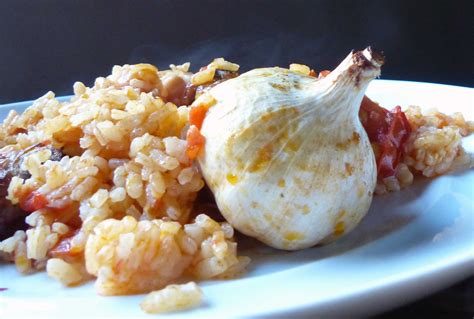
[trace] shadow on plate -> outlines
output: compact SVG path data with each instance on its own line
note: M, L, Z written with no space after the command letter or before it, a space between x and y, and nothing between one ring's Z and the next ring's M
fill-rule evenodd
M429 187L432 181L431 179L419 178L408 188L399 192L375 197L368 213L356 229L338 240L330 244L293 252L276 250L267 246L252 238L239 234L238 241L240 254L251 257L252 261L249 267L249 271L246 277L251 277L285 270L303 265L303 264L337 256L357 249L380 240L385 237L408 226L423 213L410 207L412 203L419 201L423 194ZM394 253L394 249L402 251L407 248L403 240L395 246L390 247L390 253ZM384 256L373 256L379 258Z

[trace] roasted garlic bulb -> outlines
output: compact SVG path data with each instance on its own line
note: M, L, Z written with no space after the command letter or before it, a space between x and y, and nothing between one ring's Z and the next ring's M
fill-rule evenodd
M205 100L213 105L209 109L202 125L201 132L205 139L204 151L198 159L203 175L214 195L219 209L230 224L243 233L256 238L275 248L290 250L302 249L320 243L328 242L352 230L369 210L376 181L376 165L370 143L358 117L361 100L370 81L379 75L383 58L368 48L363 51L350 53L344 61L324 79L319 79L278 67L256 69L218 85L194 103L201 103Z

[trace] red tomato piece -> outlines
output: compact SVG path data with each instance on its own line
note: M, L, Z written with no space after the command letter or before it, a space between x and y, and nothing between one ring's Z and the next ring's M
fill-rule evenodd
M199 105L193 106L191 107L189 115L189 121L190 125L194 125L195 126L199 129L201 129L202 125L203 122L207 112L208 108L202 105L198 104Z
M199 130L195 125L191 125L187 133L187 148L186 153L188 157L192 160L196 158L199 154L205 142L205 138L201 134Z
M45 207L48 205L48 201L44 195L36 191L32 191L23 201L20 202L20 207L24 210L28 212L32 212Z
M390 176L394 176L396 172L396 168L402 157L404 152L404 146L411 132L411 127L405 115L401 110L400 106L395 107L392 111L388 111L367 97L364 97L359 113L362 124L366 131L371 142L376 145L378 150L376 158L378 178L382 179Z

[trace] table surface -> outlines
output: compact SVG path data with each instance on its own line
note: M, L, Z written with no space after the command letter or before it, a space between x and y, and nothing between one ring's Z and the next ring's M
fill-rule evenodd
M408 304L404 306L378 315L375 318L455 318L468 318L472 319L474 315L474 275L448 288L416 301Z

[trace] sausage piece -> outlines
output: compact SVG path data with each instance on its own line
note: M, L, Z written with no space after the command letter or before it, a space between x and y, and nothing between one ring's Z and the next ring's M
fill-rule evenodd
M63 156L62 151L43 144L38 144L23 150L17 150L12 147L4 147L0 153L0 241L13 235L16 230L23 230L27 228L27 224L25 222L25 217L30 213L25 211L18 206L11 203L6 197L8 194L8 187L13 177L16 176L26 179L30 177L30 174L26 171L21 170L21 164L25 156L46 148L50 149L52 153L50 160L59 161Z

